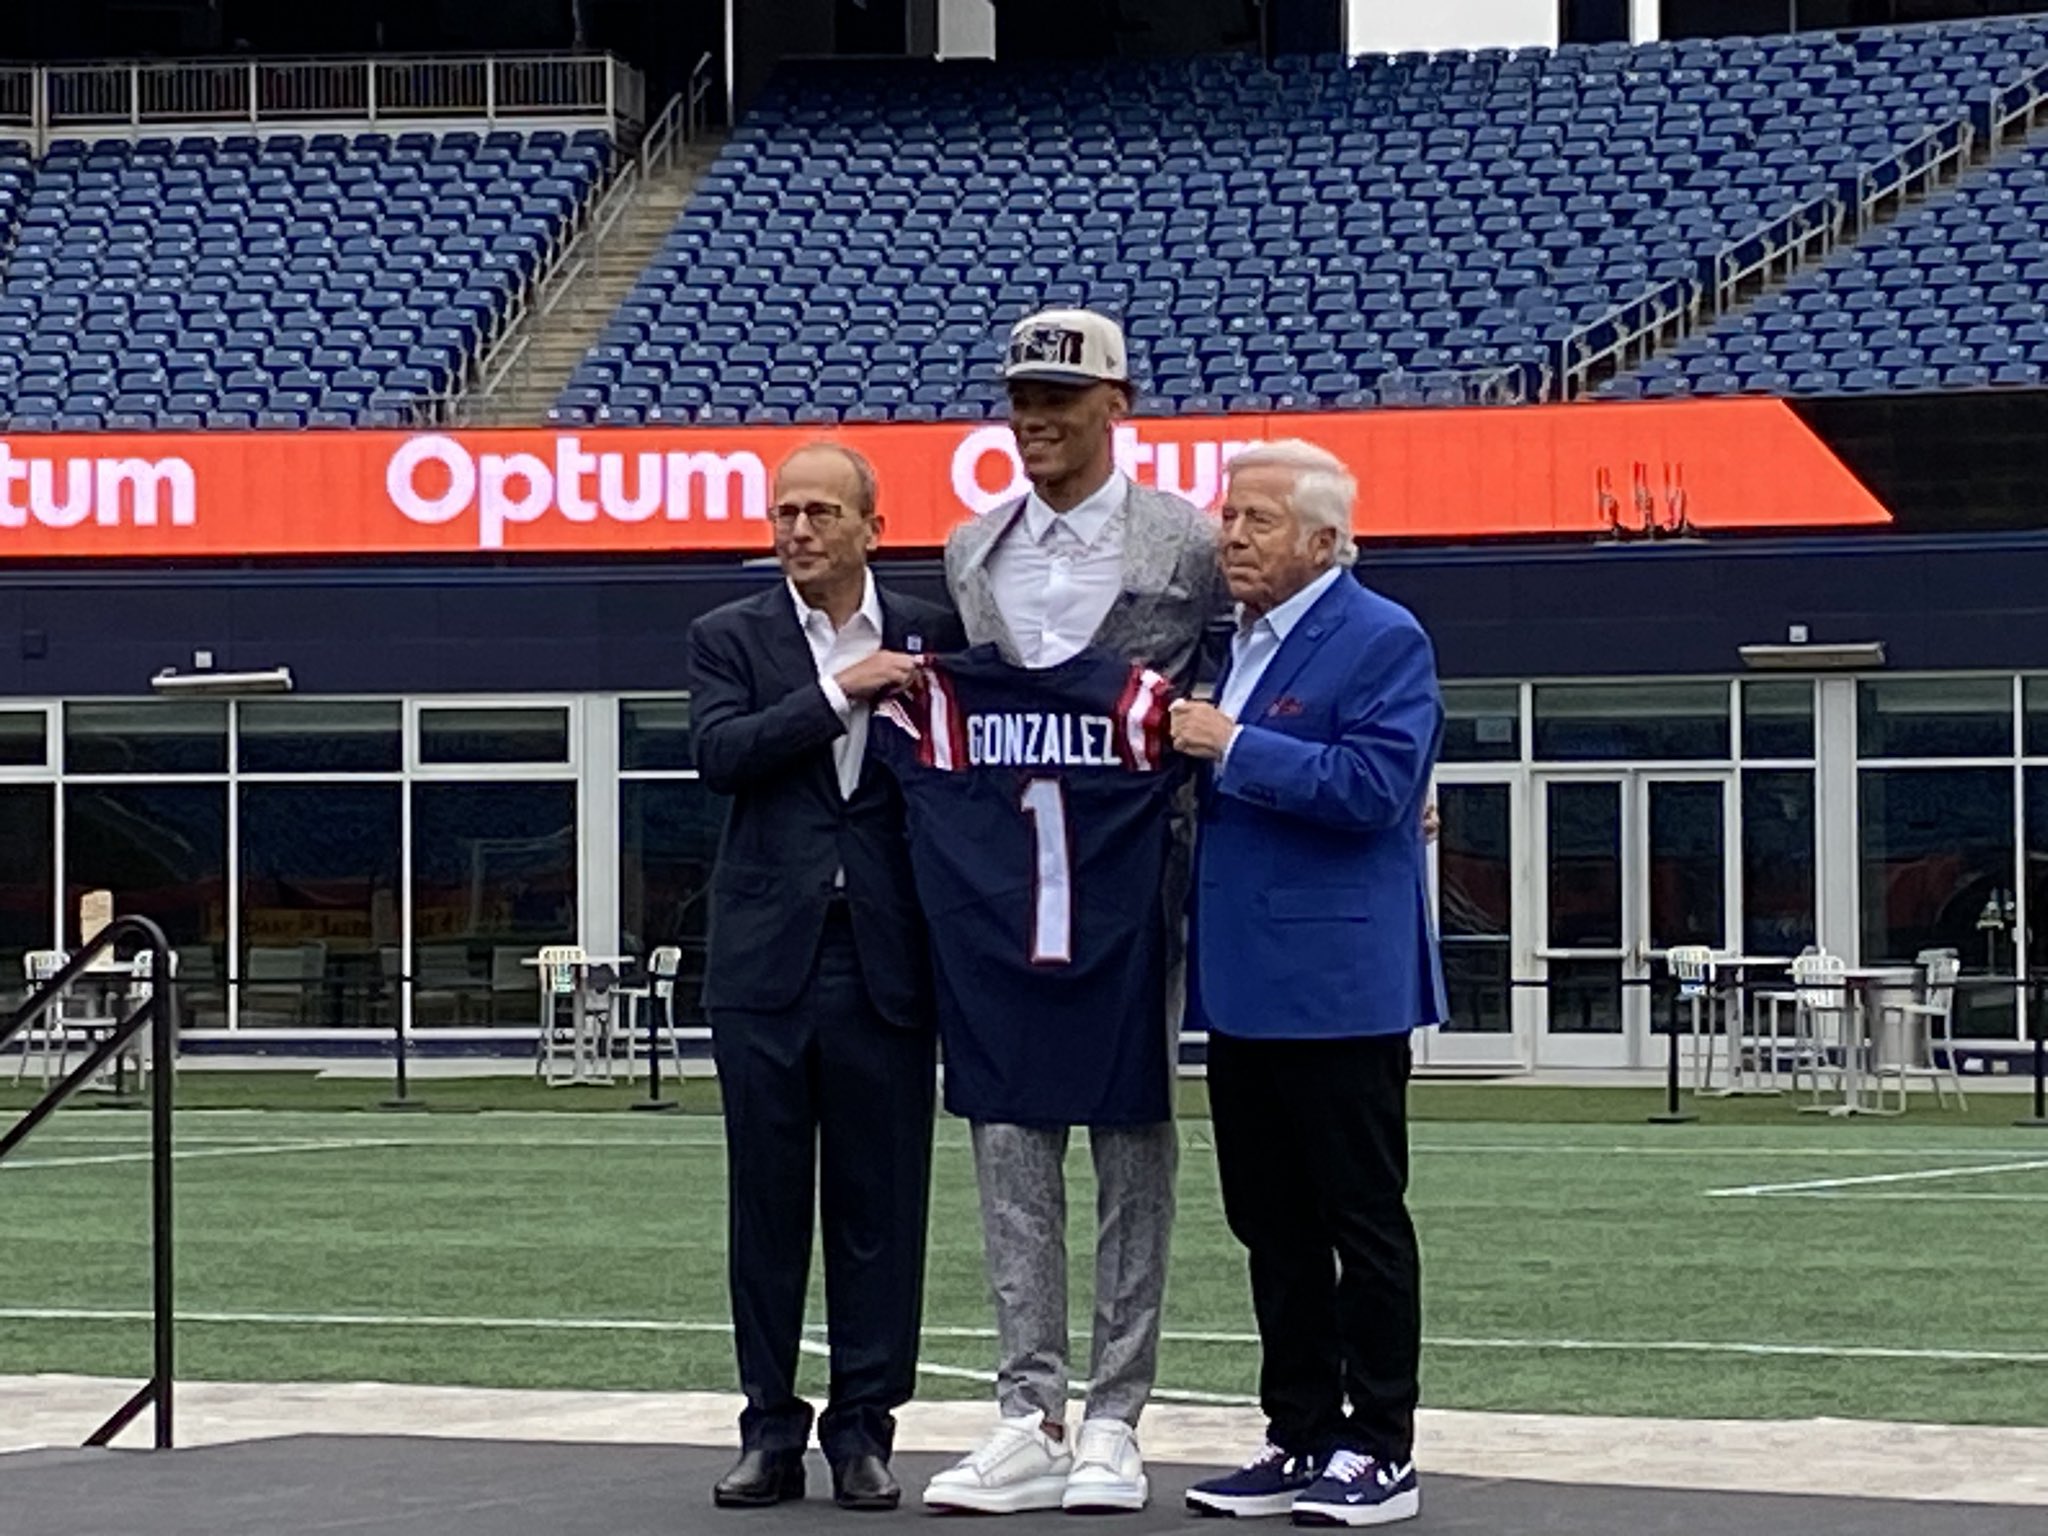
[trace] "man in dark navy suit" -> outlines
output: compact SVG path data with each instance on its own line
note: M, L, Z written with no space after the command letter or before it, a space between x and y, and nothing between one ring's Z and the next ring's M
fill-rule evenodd
M722 1093L728 1150L730 1292L742 1389L741 1458L713 1492L719 1506L760 1506L802 1496L812 1409L794 1390L811 1248L814 1187L823 1229L830 1358L829 1401L817 1424L839 1504L849 1508L894 1508L901 1493L889 1469L895 1408L912 1395L918 1346L935 1072L930 961L906 852L896 781L865 753L871 705L913 678L922 655L960 647L964 637L946 609L879 590L867 566L882 529L872 468L854 451L823 442L797 451L778 469L771 517L783 582L701 617L690 631L697 758L704 783L732 799L712 883L705 996Z

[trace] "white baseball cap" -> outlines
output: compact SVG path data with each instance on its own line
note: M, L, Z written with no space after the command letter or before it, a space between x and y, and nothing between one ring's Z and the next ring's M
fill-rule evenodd
M1087 309L1054 308L1028 315L1012 328L1006 353L1004 372L1005 381L1037 381L1079 386L1100 381L1129 384L1127 353L1123 329L1115 319Z

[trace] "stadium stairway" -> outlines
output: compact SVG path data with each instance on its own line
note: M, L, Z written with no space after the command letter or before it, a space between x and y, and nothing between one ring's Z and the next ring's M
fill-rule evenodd
M456 420L478 426L529 426L544 423L548 410L669 233L697 186L724 146L723 136L706 136L651 156L643 152L636 174L622 176L615 186L616 206L602 207L567 250L557 270L539 284L520 320L511 327L480 370L482 381L455 404Z
M1863 229L1854 227L1854 207L1845 210L1849 221L1832 247L1798 250L1790 259L1744 284L1737 300L1717 314L1697 313L1688 323L1658 332L1650 346L1627 359L1617 359L1588 378L1588 397L1604 399L1654 398L1688 394L1845 392L1839 384L1802 388L1797 375L1777 369L1738 382L1722 378L1702 389L1694 378L1730 337L1753 336L1764 317L1792 308L1801 296L1827 284L1832 273L1855 269L1898 244L1902 230L1912 229L1994 184L2000 173L2035 165L2048 150L2048 99L2032 105L2019 129L2001 137L1977 135L1966 158L1946 162L1882 200ZM1856 382L1846 393L1901 387L1900 377ZM1955 383L1954 387L1981 387L1984 383L2032 383L2017 376ZM1940 371L1930 379L1904 378L1904 388L1941 387Z

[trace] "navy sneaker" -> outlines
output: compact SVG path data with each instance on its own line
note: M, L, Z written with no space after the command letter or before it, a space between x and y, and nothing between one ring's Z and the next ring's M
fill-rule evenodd
M1201 1515L1254 1517L1287 1515L1295 1506L1296 1497L1315 1483L1322 1468L1319 1459L1309 1455L1295 1456L1269 1443L1250 1461L1235 1472L1194 1485L1185 1493L1188 1510Z
M1295 1525L1377 1526L1414 1518L1419 1512L1419 1485L1413 1460L1397 1466L1354 1451L1342 1450L1333 1453L1319 1480L1298 1495L1291 1508Z

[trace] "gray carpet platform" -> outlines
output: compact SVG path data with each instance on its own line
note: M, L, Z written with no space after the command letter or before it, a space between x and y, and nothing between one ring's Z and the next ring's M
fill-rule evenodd
M44 1451L0 1456L0 1531L10 1536L806 1536L856 1536L931 1527L935 1518L911 1507L892 1514L853 1514L832 1507L823 1462L813 1454L810 1500L758 1511L718 1511L709 1504L709 1486L732 1458L711 1449L336 1437L299 1437L163 1453ZM2038 1509L1604 1488L1434 1476L1425 1481L1423 1517L1397 1528L1423 1536L2003 1536L2048 1529L2048 1513ZM1096 1536L1224 1536L1232 1530L1283 1532L1286 1522L1224 1523L1185 1515L1180 1494L1204 1469L1153 1465L1154 1506L1141 1515L1078 1517L1031 1515L1002 1520L950 1519L1028 1536L1096 1527ZM909 1455L898 1458L898 1473L913 1491L945 1458Z

